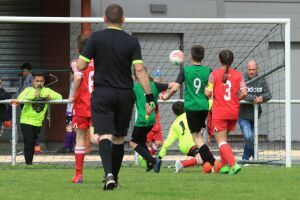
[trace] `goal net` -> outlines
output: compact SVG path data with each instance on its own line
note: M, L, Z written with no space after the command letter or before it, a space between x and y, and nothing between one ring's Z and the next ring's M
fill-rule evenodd
M290 20L276 19L272 20L230 19L127 19L122 29L130 34L135 36L139 39L142 51L143 60L150 76L154 77L159 75L163 82L175 81L180 69L185 65L191 64L190 58L190 50L193 45L200 44L205 48L205 56L202 64L215 69L219 67L218 54L222 49L230 49L234 54L234 60L233 67L245 74L247 61L256 60L259 66L259 78L265 78L271 90L272 98L270 102L262 104L262 116L256 120L256 160L251 161L257 163L284 163L290 151L290 133L287 134L286 113L286 100L291 98L287 94L286 76L285 72L289 72L286 67L286 49L286 40L290 38L286 36L286 24ZM70 61L78 58L76 37L81 33L81 22L87 21L91 23L92 31L103 30L105 26L101 18L84 19L80 18L29 18L18 21L20 17L10 21L0 18L0 33L2 37L0 46L2 53L0 69L3 73L4 81L3 87L12 92L16 91L18 84L20 71L18 67L25 62L31 62L36 68L57 76L68 77ZM48 140L43 131L40 137L43 152L34 157L34 162L64 166L68 165L73 166L73 154L61 154L56 151L63 145L62 136L57 140ZM167 102L159 101L161 127L164 140L167 136L170 126L175 118L171 108L174 101L183 100L183 95L184 87ZM45 34L43 29L46 25L50 27L57 28L58 32L48 29L56 38L61 38L61 28L69 32L63 41L69 51L64 55L63 62L58 62L58 57L51 57L51 48L45 57L44 46L58 48L62 46L60 39L57 44L54 38L48 39L49 34ZM236 131L229 135L229 141L233 148L235 156L240 160L244 149L244 141L238 124ZM185 52L185 59L183 66L173 66L169 61L169 53L177 48ZM187 158L178 151L176 142L169 150L164 162L171 166L175 160ZM22 139L22 135L18 127L17 136L17 164L24 163ZM92 146L92 153L86 156L88 163L97 167L100 159L97 152L98 147ZM3 127L1 134L1 142L6 143L11 141L11 129ZM1 152L0 163L10 163L11 148ZM210 145L214 155L218 158L218 149L214 138L205 137ZM126 150L125 163L133 163L134 152L127 145ZM69 86L60 84L61 80L49 87L58 91L68 91ZM134 113L126 140L129 141L134 122ZM51 110L60 109L61 116L65 114L64 107L51 106ZM50 116L52 127L58 126L56 120ZM61 135L65 134L65 128L60 124ZM68 98L66 92L63 97ZM46 64L47 68L42 67Z

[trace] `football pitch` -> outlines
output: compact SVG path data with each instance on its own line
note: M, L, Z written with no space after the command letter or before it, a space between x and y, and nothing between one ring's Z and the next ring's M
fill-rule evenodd
M186 169L179 174L175 174L173 169L162 167L161 173L157 174L150 172L146 173L142 167L122 167L120 177L120 188L110 191L102 191L103 168L89 168L84 170L84 183L76 185L70 182L73 174L73 168L61 169L44 166L35 165L30 167L22 166L18 166L17 168L9 167L0 170L0 199L20 199L24 200L37 199L41 199L45 200L52 199L58 200L63 199L82 199L86 200L105 199L149 199L153 200L170 199L231 199L300 199L300 166L294 166L291 168L263 166L255 166L243 167L241 172L236 175L226 175L202 174L201 169L197 167Z

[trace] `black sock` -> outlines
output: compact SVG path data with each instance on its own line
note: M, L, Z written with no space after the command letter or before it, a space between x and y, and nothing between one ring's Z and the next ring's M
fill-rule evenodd
M203 163L208 162L213 166L214 166L215 159L212 154L207 145L205 144L204 144L199 148L199 152L203 161Z
M148 147L145 148L143 145L138 144L134 149L137 153L138 153L145 159L146 159L147 162L155 164L156 160L157 159L153 158L148 149Z
M112 145L111 141L107 139L104 139L99 142L99 154L101 158L105 174L105 178L109 173L112 173Z
M112 173L114 176L115 180L117 180L118 179L118 175L121 167L124 154L124 143L122 144L112 144Z

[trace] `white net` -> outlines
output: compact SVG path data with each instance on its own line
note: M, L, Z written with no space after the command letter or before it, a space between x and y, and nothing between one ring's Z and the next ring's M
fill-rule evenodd
M219 52L224 49L229 49L233 52L235 57L233 67L245 73L247 61L255 59L260 67L259 75L265 77L269 85L274 100L285 100L284 71L284 24L276 23L265 24L255 23L221 23L217 24L201 23L125 23L123 30L137 37L140 41L144 63L150 75L155 76L158 69L164 82L175 81L182 66L172 66L168 60L169 54L172 50L179 49L185 52L184 66L190 64L189 56L191 47L199 43L206 49L203 64L214 69L219 66L218 57ZM0 51L6 55L1 57L1 69L4 79L4 88L10 91L15 91L18 85L19 65L24 62L31 62L38 68L43 69L41 65L47 62L52 63L47 65L46 72L67 77L69 68L68 64L64 65L53 62L57 58L49 56L43 59L43 44L47 43L47 34L42 34L42 28L45 24L0 23L1 47ZM259 120L258 127L259 140L258 155L258 161L276 161L285 159L285 104L269 103L262 105L263 114ZM55 153L63 145L62 136L60 140L50 141L42 133L41 138L43 152L34 158L34 162L50 164L73 164L73 155L66 155ZM81 33L81 23L62 24L69 30L67 41L69 52L65 55L70 55L65 63L78 58L76 37ZM163 137L167 136L171 124L175 118L171 110L172 102L160 103L160 113ZM237 129L229 138L236 156L240 159L244 146L243 137L237 124ZM92 154L87 156L88 163L98 165L100 159L97 153L97 147L92 147ZM22 146L22 136L18 128L18 144L17 148L20 155L16 157L18 163L23 163ZM11 150L8 145L7 150L1 152L0 163L11 162L10 156ZM170 150L168 160L175 161L180 154L175 143ZM7 144L11 140L10 129L5 128L0 138L2 142ZM93 32L105 28L104 23L92 23ZM131 164L133 160L133 151L127 147L128 160ZM65 128L52 119L51 126L61 126L61 135L65 133ZM174 95L173 99L183 99L183 89ZM211 146L215 155L217 156L217 146L212 138ZM68 85L62 85L58 83L53 85L57 90L62 87L67 87L64 91L68 91ZM52 40L48 40L59 49L61 45ZM133 120L128 135L130 136L132 130ZM63 25L50 24L58 28ZM60 37L58 32L55 37ZM60 110L62 116L64 111ZM269 73L272 68L273 72Z

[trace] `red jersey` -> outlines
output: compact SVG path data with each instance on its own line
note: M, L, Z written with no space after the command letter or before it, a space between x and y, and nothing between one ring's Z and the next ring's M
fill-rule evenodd
M238 119L239 111L239 91L246 86L243 76L241 73L231 68L229 69L227 82L223 84L222 79L226 68L220 68L213 71L210 76L209 81L214 84L213 95L212 115L212 119L224 119L233 120Z
M74 75L76 75L81 74L82 78L78 89L75 95L74 105L73 106L73 115L85 117L91 117L91 102L90 104L91 98L91 94L94 88L93 84L94 80L93 78L94 76L94 65L93 61L91 61L88 66L87 68L80 72L81 71L74 71Z

